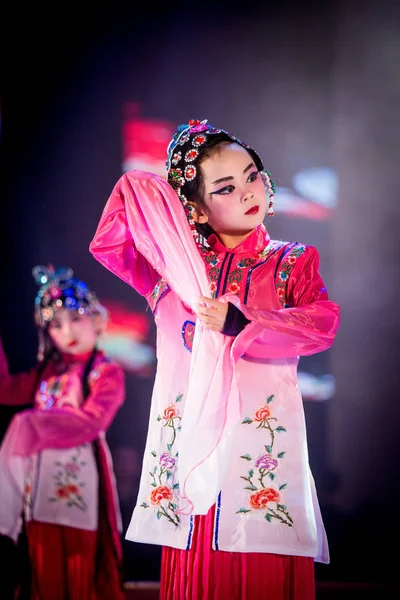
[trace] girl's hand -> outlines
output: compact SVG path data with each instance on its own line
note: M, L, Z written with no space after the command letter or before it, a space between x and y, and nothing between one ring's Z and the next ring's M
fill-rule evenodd
M228 304L212 298L201 296L200 298L198 310L198 316L201 320L207 329L215 331L222 331L228 310Z

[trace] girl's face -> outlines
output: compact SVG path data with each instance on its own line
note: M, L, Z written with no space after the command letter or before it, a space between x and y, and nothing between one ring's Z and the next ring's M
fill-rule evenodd
M201 167L203 173L204 189L203 208L194 213L199 223L208 223L218 235L224 245L229 248L235 247L259 226L263 222L267 208L267 199L263 182L250 154L241 146L235 143L223 145L210 157L204 160Z
M95 317L91 315L80 315L77 311L63 308L61 308L55 315L48 327L48 332L51 339L56 348L62 353L75 354L83 354L91 351L96 344L98 334Z

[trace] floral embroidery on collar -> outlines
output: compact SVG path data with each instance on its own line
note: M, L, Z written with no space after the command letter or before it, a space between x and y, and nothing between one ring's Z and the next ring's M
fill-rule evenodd
M276 283L276 287L278 298L280 303L283 308L287 308L291 305L288 304L286 299L287 295L287 289L290 275L295 265L297 260L306 250L306 246L302 245L297 245L292 249L284 259L282 263L281 267L278 273Z

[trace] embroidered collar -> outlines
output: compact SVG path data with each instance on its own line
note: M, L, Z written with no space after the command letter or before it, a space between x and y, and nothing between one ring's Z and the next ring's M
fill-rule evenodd
M217 253L224 253L228 252L239 255L252 254L260 252L267 246L270 241L270 237L264 225L261 224L246 238L234 248L227 249L220 240L216 234L212 234L207 241L213 251Z

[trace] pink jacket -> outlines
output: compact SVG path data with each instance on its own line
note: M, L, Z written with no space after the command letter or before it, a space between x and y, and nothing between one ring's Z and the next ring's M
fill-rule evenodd
M14 415L2 442L0 450L0 532L16 540L21 528L21 514L24 508L25 518L86 529L98 529L98 503L99 473L104 483L101 490L110 526L109 530L118 555L121 555L120 539L121 521L111 455L105 437L105 433L125 399L125 382L123 370L116 364L109 361L101 350L97 353L88 380L90 393L84 400L81 379L88 357L66 357L62 360L49 363L39 377L36 368L27 373L9 375L6 356L0 343L0 404L15 406L32 404L32 408L28 408ZM91 442L96 440L98 444L98 453L96 458Z
M318 270L318 252L312 247L270 240L262 225L238 247L228 252L215 235L208 240L210 245L199 252L192 238L184 212L174 191L162 178L149 173L130 171L119 179L105 207L90 249L97 260L147 298L156 320L158 368L153 393L148 435L138 498L127 534L128 539L183 548L190 547L194 514L205 514L213 503L218 503L213 547L231 551L254 551L313 556L318 560L328 561L328 550L312 477L309 470L303 408L296 375L298 357L325 350L332 345L339 323L339 307L329 299ZM239 335L232 337L203 329L195 314L200 295L212 295L235 304L250 321Z

